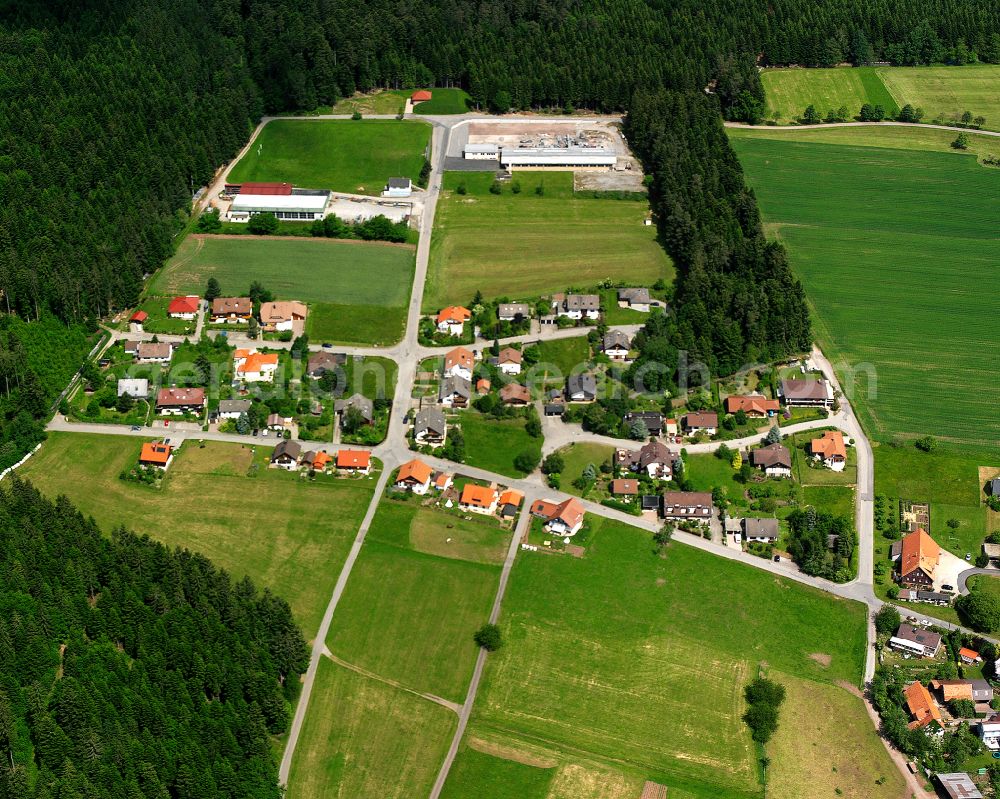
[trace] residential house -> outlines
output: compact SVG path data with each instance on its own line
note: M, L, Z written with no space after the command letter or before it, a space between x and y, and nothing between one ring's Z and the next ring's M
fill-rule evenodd
M129 317L129 328L131 333L142 333L144 329L143 325L148 319L148 313L141 310L137 310Z
M413 426L415 442L420 445L428 445L434 447L442 445L445 441L447 429L444 414L435 407L426 407L416 413Z
M587 403L595 401L597 397L597 389L596 380L593 374L587 373L582 374L572 374L567 378L566 385L566 400L570 402L583 403Z
M792 458L788 449L783 444L775 443L750 451L750 461L752 465L760 469L769 477L790 477L792 469Z
M676 440L679 432L677 419L667 418L664 422L664 434L671 440Z
M123 343L123 348L125 353L134 357L136 357L138 352L138 348L141 342L137 340L125 340Z
M744 539L748 542L755 542L772 544L778 540L779 530L778 520L774 518L743 518L741 524L742 531Z
M902 586L908 588L926 588L933 585L935 577L935 571L940 561L941 553L939 545L921 528L905 536L901 543L899 563L899 581Z
M271 431L282 433L286 430L290 429L293 422L293 417L284 417L276 413L272 413L267 416L265 424L266 428Z
M520 491L513 489L508 489L501 493L498 502L498 513L501 518L508 519L513 519L516 515L519 508L524 499L524 494Z
M726 397L724 405L726 413L733 414L742 411L748 418L764 418L774 416L780 409L780 404L778 400L770 399L758 394L736 395Z
M619 478L611 481L610 488L611 494L616 497L623 497L629 500L638 495L638 480L631 478Z
M941 636L936 633L914 627L907 623L902 623L896 632L889 640L888 644L890 648L906 653L924 657L934 657L940 648Z
M215 415L217 419L232 420L238 419L243 413L248 413L252 404L252 400L220 400L218 408Z
M172 299L168 306L168 316L172 318L177 318L185 320L194 320L198 313L201 301L199 296L179 296Z
M983 795L968 774L960 773L937 773L935 776L940 786L949 799L983 799Z
M962 662L967 665L971 665L982 662L982 657L978 652L962 646L959 650L959 657Z
M282 439L275 447L272 453L271 462L271 467L280 468L290 471L294 471L298 469L300 458L302 454L302 446L298 441L287 439Z
M117 385L117 397L128 396L137 399L146 399L149 395L149 381L145 378L123 378L118 380Z
M645 472L650 478L664 481L671 480L680 460L678 455L659 441L649 441L638 450L630 450L622 449L616 450L614 457L615 464L621 468L636 472Z
M439 333L445 333L454 336L461 336L464 331L464 324L471 319L471 312L466 308L459 306L450 306L441 310L437 316L436 321L437 329Z
M364 424L369 425L373 424L374 418L374 404L372 400L359 393L355 393L350 398L336 400L334 404L334 412L340 415L340 422L343 427L347 416L348 409L355 408L359 412Z
M475 358L474 353L467 349L460 346L446 353L444 363L444 376L449 377L454 376L461 377L468 381L472 379Z
M951 605L952 595L945 593L912 589L902 589L898 592L900 601L921 602L943 606Z
M336 468L340 471L345 471L368 475L371 470L371 453L366 450L341 449L337 452L336 463Z
M456 376L448 376L442 380L439 389L439 401L443 406L453 408L467 408L471 398L472 390L470 381L464 377Z
M188 413L199 414L204 410L206 403L205 392L203 388L174 388L161 388L157 394L156 407L156 414L161 415L182 415Z
M662 505L662 500L660 496L655 494L650 495L642 495L640 498L640 507L643 512L654 512L659 513Z
M617 290L617 299L619 307L626 307L632 310L643 312L649 312L653 301L649 293L649 288L622 288Z
M246 383L273 382L279 363L279 353L262 353L254 349L236 349L234 355L234 375L235 379Z
M779 399L788 407L819 407L830 408L833 404L833 391L831 385L823 378L815 380L790 378L781 380L779 388Z
M537 500L532 505L530 511L534 516L545 520L545 527L553 534L567 537L575 535L582 527L585 515L585 508L577 499L568 499L561 503L557 503L547 500Z
M483 395L488 394L491 388L491 381L485 378L481 378L476 381L475 387L477 395Z
M506 405L521 407L529 405L532 400L530 391L526 386L515 383L510 383L502 387L499 392L499 396L502 402Z
M992 751L1000 750L1000 714L993 714L981 720L979 724L979 735L985 746Z
M658 436L663 432L664 418L659 412L643 411L625 413L624 420L626 424L631 425L638 421L643 421L648 436Z
M298 301L276 301L262 303L260 307L260 321L264 332L285 332L290 331L297 335L301 335L304 330L308 310L306 304Z
M382 197L395 198L407 198L411 196L412 192L412 182L410 178L406 177L393 177L388 179L382 192Z
M821 437L810 441L809 448L811 455L833 471L843 471L846 465L846 447L843 435L840 431L826 431Z
M930 685L933 690L940 690L942 697L942 701L947 702L960 699L966 699L979 703L990 703L994 697L994 689L987 680L979 678L977 679L966 679L932 680Z
M496 513L499 493L494 486L480 486L469 482L464 486L459 499L459 506L461 510L484 515L491 515Z
M432 476L432 484L435 489L439 491L445 491L453 485L454 475L446 472L435 472Z
M504 321L519 321L525 319L529 319L531 315L531 306L525 303L503 303L498 305L497 311L499 320Z
M543 414L547 417L560 417L564 415L566 408L563 393L557 389L553 389L547 393L543 407Z
M253 301L248 297L220 297L212 300L211 311L211 323L216 324L228 324L247 323L251 319L253 308Z
M934 721L941 725L943 720L937 703L926 687L918 681L914 681L903 692L910 714L914 720L908 725L910 729L921 729Z
M612 330L607 332L603 338L601 348L602 352L609 358L614 361L622 362L626 360L631 348L631 342L629 338L625 333L616 330Z
M665 492L662 496L662 515L667 519L674 519L678 520L693 519L707 522L711 520L714 510L711 493L705 492Z
M718 427L718 414L715 412L693 412L685 415L682 419L682 424L683 428L687 434L692 435L703 433L709 435L714 435Z
M143 466L151 466L164 471L169 467L173 457L173 447L163 442L144 442L141 449L139 460L139 464Z
M396 477L395 488L402 490L408 490L419 495L426 494L431 485L432 471L431 467L418 459L414 459L402 465Z
M522 367L522 353L514 348L508 347L501 350L499 355L490 359L490 363L498 368L501 373L508 375L519 375Z
M588 319L598 319L600 315L600 295L591 295L570 294L566 295L558 294L552 297L552 307L558 316L575 320Z
M346 363L346 355L327 351L322 351L311 353L307 362L307 375L312 378L317 379L321 377L328 372L335 372Z
M303 453L300 462L300 467L309 470L322 473L326 471L326 466L333 461L333 457L321 449L317 451L308 451Z
M173 344L164 342L138 342L136 349L135 358L138 363L155 363L166 364L170 362L173 351Z

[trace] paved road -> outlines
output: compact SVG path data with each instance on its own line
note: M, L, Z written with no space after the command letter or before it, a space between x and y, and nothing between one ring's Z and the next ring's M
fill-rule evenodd
M774 126L754 126L736 122L725 122L725 127L758 130L773 130L786 131L813 130L827 128L849 127L853 128L864 127L891 127L924 128L974 134L995 137L1000 137L1000 132L926 123L907 123L892 121L883 121L881 122L845 122L822 124Z

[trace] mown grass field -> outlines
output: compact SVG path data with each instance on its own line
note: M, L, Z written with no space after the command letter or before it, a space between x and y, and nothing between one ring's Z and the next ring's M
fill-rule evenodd
M586 363L590 360L590 346L586 333L582 330L580 335L568 338L543 341L536 345L538 354L537 366L533 367L533 372L547 378L564 379L575 369Z
M543 753L563 764L596 762L625 780L655 779L670 786L671 797L759 797L755 752L742 720L742 690L761 662L795 677L830 684L842 680L855 684L860 680L865 646L865 608L677 544L670 545L664 558L657 555L647 532L594 517L592 541L584 558L524 553L515 563L501 617L506 646L490 657L469 735L503 741L512 748ZM593 788L575 796L611 796Z
M946 123L959 121L964 112L985 116L987 128L1000 128L1000 94L995 90L1000 77L1000 65L981 64L958 67L877 67L806 69L765 69L760 75L766 93L767 117L782 123L798 121L808 105L813 104L820 116L846 105L853 119L864 103L881 104L889 116L906 104L923 109L925 123L936 120Z
M461 88L431 88L432 100L417 103L414 107L414 113L424 115L441 115L462 114L472 110L471 97Z
M461 749L453 765L442 793L442 799L477 799L488 796L492 799L546 799L555 773L554 763L543 767L536 764L524 763L485 752L466 744Z
M413 275L414 247L327 239L232 237L191 235L183 241L175 255L153 280L148 291L163 295L203 293L208 277L216 277L225 296L243 296L253 281L259 281L279 299L300 300L310 304L307 332L315 340L341 343L392 344L401 338Z
M418 179L430 140L431 126L420 121L276 119L265 125L247 154L233 167L228 178L230 182L263 181L289 182L298 187L373 195L379 195L389 177L409 177L414 181Z
M514 466L514 459L523 452L530 452L540 457L543 439L530 437L525 429L525 419L521 418L499 420L486 417L474 411L461 412L459 419L465 441L465 464L513 477L522 477L526 474Z
M572 197L572 173L516 173L522 191L515 195L508 184L501 195L490 194L491 173L445 173L444 192L437 208L423 308L429 312L451 303L468 303L478 289L487 297L532 297L573 287L591 287L608 277L638 284L650 284L661 278L670 281L674 271L667 255L656 241L656 227L642 224L649 210L646 202ZM465 183L467 195L454 192L459 183ZM544 182L544 196L537 196L534 187Z
M357 111L364 115L371 114L398 114L403 112L406 98L413 92L405 90L380 90L369 94L358 94L351 97L342 99L332 106L321 107L318 113L331 114L352 114Z
M879 69L874 67L857 68L781 69L768 69L761 72L761 81L765 90L767 108L766 117L784 123L799 120L808 106L812 104L822 117L831 109L835 111L846 105L851 117L857 114L864 103L883 105L887 115L897 114L899 106L884 84L879 74Z
M451 711L401 689L344 668L324 658L321 663L289 777L287 799L356 799L367 797L408 799L428 794L449 745L457 720Z
M271 450L263 447L254 455L242 445L207 442L203 449L193 440L182 445L160 490L117 479L122 469L136 462L142 442L139 438L75 433L53 433L39 451L19 472L50 497L65 494L85 514L93 516L105 532L122 525L168 544L200 552L238 578L246 575L288 601L307 640L315 633L341 566L372 495L374 480L320 480L309 484L296 475L261 467L254 478L246 476L253 462L261 463Z
M1000 289L1000 273L994 268L1000 254L994 223L1000 212L1000 171L980 167L973 157L958 158L949 154L807 143L766 138L766 131L748 136L734 130L732 139L773 234L786 244L793 267L802 280L812 308L815 335L834 364L869 434L880 440L931 433L946 442L996 447L1000 441L1000 417L995 412L1000 396L996 375L1000 362L995 342L995 299ZM857 129L863 141L866 129Z

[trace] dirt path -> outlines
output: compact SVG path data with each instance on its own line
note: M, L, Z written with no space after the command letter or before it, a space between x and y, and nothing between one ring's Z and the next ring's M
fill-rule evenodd
M367 670L333 655L328 649L324 648L324 656L335 663L358 674L391 686L395 688L440 705L456 713L461 712L462 706L458 704L432 694L420 692L407 687L396 681Z

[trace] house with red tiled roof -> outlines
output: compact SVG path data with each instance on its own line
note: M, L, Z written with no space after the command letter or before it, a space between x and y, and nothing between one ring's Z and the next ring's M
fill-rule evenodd
M735 395L727 397L725 401L725 411L729 414L734 414L741 411L751 418L763 418L773 416L780 410L780 404L778 400L770 399L757 394L749 395Z
M515 517L519 507L524 498L523 492L515 489L508 489L501 493L498 501L499 515L503 518L507 519Z
M459 508L465 511L486 515L491 515L496 512L498 500L498 492L494 486L480 486L469 482L463 488L459 501Z
M941 724L943 720L937 703L926 687L917 680L904 690L904 695L910 715L915 719L908 725L910 729L920 729L934 722Z
M976 651L965 647L961 647L958 654L963 663L970 665L983 661L981 655Z
M279 355L275 353L261 353L254 349L237 349L234 355L234 372L236 379L247 383L258 382L273 382L279 363Z
M371 469L371 453L366 450L360 450L342 449L337 452L336 463L336 468L339 470L363 474L369 474Z
M471 319L471 312L466 308L459 306L449 306L442 309L436 317L436 324L438 332L442 333L446 333L453 336L461 336L464 331L464 324Z
M847 452L843 434L839 431L826 431L821 437L810 441L809 448L811 455L833 471L843 471L846 465Z
M200 306L200 297L192 295L190 296L178 296L173 299L168 306L168 315L172 318L178 318L186 320L194 320L197 314Z
M130 332L137 333L143 332L143 325L148 319L148 313L142 310L138 310L133 313L129 319L130 328Z
M161 415L181 414L190 413L199 414L204 410L206 403L205 390L201 388L174 388L161 388L157 394L156 407L156 414Z
M431 485L432 472L431 467L418 459L414 459L401 466L396 478L395 487L400 490L408 490L419 495L425 494Z
M147 466L151 466L165 471L169 466L172 461L173 455L173 447L163 442L144 442L142 446L139 461L140 465Z
M560 503L556 503L549 500L538 500L533 503L530 510L532 515L545 520L545 526L551 533L561 536L574 536L582 527L585 515L585 507L577 500L572 498Z
M445 354L444 369L444 377L461 377L468 381L471 381L475 358L474 353L463 347L457 347Z
M416 90L411 95L411 102L415 104L421 102L432 100L432 92L428 90Z

